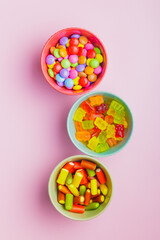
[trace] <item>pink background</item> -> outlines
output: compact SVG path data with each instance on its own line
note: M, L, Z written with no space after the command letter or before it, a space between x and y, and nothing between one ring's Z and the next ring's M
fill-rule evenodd
M73 239L80 240L89 238L95 240L103 238L113 240L119 239L130 240L160 240L160 177L159 124L160 114L159 110L160 70L160 1L152 0L118 1L98 0L100 1L87 0L75 1L71 0L65 1L35 1L31 0L25 1L16 0L7 2L1 1L0 11L1 21L0 53L1 79L0 83L1 141L0 181L1 185L0 206L0 239L11 240L28 240ZM70 220L60 215L50 203L47 192L47 187L49 176L57 163L69 156L81 153L74 147L68 137L66 127L66 119L70 108L78 97L66 96L54 91L45 80L40 69L40 57L43 46L48 38L58 30L69 26L85 28L98 35L106 47L108 55L108 67L105 77L96 90L105 90L116 94L124 99L132 109L134 120L134 133L128 145L120 152L113 156L101 159L108 168L114 182L114 192L111 204L101 216L88 222L78 222Z

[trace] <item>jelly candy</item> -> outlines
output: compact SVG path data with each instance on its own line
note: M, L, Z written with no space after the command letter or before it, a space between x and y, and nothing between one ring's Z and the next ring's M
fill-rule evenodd
M73 120L76 121L82 122L84 115L85 117L86 111L84 111L80 106L76 111L74 115Z
M99 117L103 119L104 119L104 115L102 114L96 114L92 113L94 114L90 114L89 119L94 121L97 117Z
M89 99L91 106L102 105L100 104L104 103L104 101L103 96L99 95L97 96L89 97Z
M91 136L90 132L86 131L78 131L80 132L76 132L76 139L79 141L84 141L84 142L89 140L91 137Z
M105 131L101 131L98 136L99 142L100 143L105 143L107 139L107 132Z
M107 142L103 143L98 144L95 150L97 153L105 152L105 151L109 150L109 146Z
M117 144L117 140L114 138L108 138L107 141L108 145L111 147Z
M107 112L108 115L112 115L113 117L116 116L117 116L118 119L118 116L123 117L125 116L125 111L123 110L125 110L122 104L119 103L114 100L113 100L110 105L109 110Z
M116 129L115 137L119 138L117 137L119 137L123 138L124 136L124 125L122 125L116 124L115 131Z
M76 131L83 131L82 124L81 122L75 121L75 125Z
M104 130L105 130L108 124L107 123L107 122L102 119L103 118L97 117L94 122L94 123L99 129Z
M108 125L106 132L107 132L107 139L110 138L114 138L115 136L115 131L116 133L115 126L113 124L112 125Z
M98 137L99 133L100 135L101 130L97 127L96 126L92 129L91 129L90 133L91 131L91 138L95 136L96 137Z
M107 104L102 104L100 105L95 107L96 114L97 113L105 113L108 109L108 108Z
M96 139L95 135L94 137L92 137L89 141L87 146L92 150L95 150L97 146L99 141L97 137Z
M85 129L90 129L94 128L93 121L94 120L85 120L87 121L82 121L82 128Z
M106 115L108 116L105 116L105 120L108 124L112 124L114 121L114 117L110 115Z
M86 112L90 114L91 113L95 112L95 109L92 107L88 101L85 101L81 103L81 108L86 111Z
M83 118L83 120L93 120L91 119L90 119L90 115L86 113L86 114Z

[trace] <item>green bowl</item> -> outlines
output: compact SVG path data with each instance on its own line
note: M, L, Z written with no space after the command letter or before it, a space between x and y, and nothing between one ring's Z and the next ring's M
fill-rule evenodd
M62 161L55 167L50 176L48 186L48 191L50 199L54 207L64 216L73 220L89 220L96 217L102 213L103 212L104 212L109 203L111 199L112 193L112 181L107 169L100 161L92 157L91 157L84 155L77 155L66 158ZM73 213L68 211L64 209L64 206L58 203L57 198L57 187L56 180L61 168L68 162L71 161L78 161L83 160L83 159L91 161L95 163L102 169L105 174L107 181L107 185L109 190L104 202L102 203L98 209L89 211L85 211L83 214Z
M79 150L88 155L96 157L104 157L112 155L116 153L125 147L129 140L132 134L133 128L133 119L132 114L129 108L125 102L122 99L115 95L107 92L99 91L94 91L96 92L89 93L83 96L76 101L73 105L68 115L67 122L67 126L68 134L70 138L73 143ZM126 119L128 123L128 126L125 132L125 136L124 136L123 140L113 147L108 150L108 151L100 153L97 153L88 148L86 145L76 139L75 135L76 131L75 126L73 119L74 114L77 109L83 101L87 100L88 98L92 96L96 96L97 95L101 95L108 98L110 100L115 100L122 104L125 108L126 114Z

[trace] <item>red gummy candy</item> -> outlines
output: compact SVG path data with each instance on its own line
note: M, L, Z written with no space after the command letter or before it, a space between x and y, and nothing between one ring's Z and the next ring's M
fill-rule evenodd
M117 137L119 137L123 138L124 136L124 125L122 125L116 124L115 129L116 130L115 137L119 138Z
M94 107L92 107L88 101L85 101L81 103L81 108L87 112L89 114L96 112L95 111Z
M96 113L105 113L108 109L108 108L107 104L102 104L100 105L95 107Z

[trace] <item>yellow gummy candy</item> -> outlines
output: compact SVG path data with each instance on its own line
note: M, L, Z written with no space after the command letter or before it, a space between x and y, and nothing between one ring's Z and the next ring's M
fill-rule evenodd
M98 116L94 122L95 125L101 130L105 130L108 124L108 123L101 118L99 117Z
M98 137L97 139L94 135L94 137L92 137L89 141L87 146L92 150L94 151L96 148L99 142Z
M106 132L107 132L107 138L115 138L115 134L116 130L115 129L115 125L111 124L112 125L108 125Z
M89 99L91 106L100 105L103 103L104 103L104 101L103 96L99 95L91 97L89 97Z

